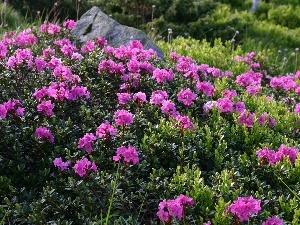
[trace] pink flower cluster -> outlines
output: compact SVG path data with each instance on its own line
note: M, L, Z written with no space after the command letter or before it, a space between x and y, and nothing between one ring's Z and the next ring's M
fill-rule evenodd
M45 127L41 126L39 126L35 131L36 136L41 140L43 141L46 140L52 143L54 143L54 137L49 129Z
M243 124L247 127L252 127L254 122L255 114L256 113L250 113L249 111L245 110L243 110L239 116L238 119L238 123Z
M174 118L175 117L179 115L179 113L176 109L175 103L174 103L170 100L163 100L161 108L162 113L163 113Z
M232 203L232 204L226 207L226 212L227 214L231 214L237 216L240 222L246 221L249 220L249 216L253 214L257 214L261 209L260 202L261 204L261 200L254 199L252 196L249 196L245 197L237 197L239 198Z
M133 123L133 114L126 110L120 110L118 109L115 113L113 117L114 117L115 123L119 126L123 126L123 127L127 125L129 125Z
M244 62L250 66L250 68L254 69L256 68L260 68L260 64L259 63L255 61L255 56L257 55L253 52L249 52L245 57L237 56L237 58L236 56L234 60L236 61L240 61Z
M159 83L162 83L166 81L169 81L174 79L174 74L172 69L168 69L170 70L156 68L153 72L152 80L153 79L157 79L155 80Z
M128 101L132 98L131 97L129 93L117 93L118 101L120 105L126 105L127 101Z
M268 217L268 219L261 224L264 225L283 225L284 223L284 221L279 218L280 217L274 216L272 217Z
M52 34L52 35L60 32L61 29L59 25L54 24L50 23L45 23L41 25L40 28L40 32L43 32L48 34Z
M194 93L188 88L186 89L182 89L177 95L177 97L178 101L183 103L184 105L189 106L191 105L196 98L197 95Z
M168 99L168 95L166 91L160 90L155 90L157 91L153 91L150 98L150 104L153 104L158 105L162 104L163 101Z
M184 210L185 206L190 206L191 208L194 204L194 203L193 199L186 196L182 194L180 194L176 199L172 199L168 200L165 199L161 202L160 202L158 207L159 209L156 215L158 216L160 220L165 222L167 223L171 223L172 219L173 218L177 218L181 221L184 215Z
M53 161L53 163L55 167L59 167L61 171L64 171L65 170L70 166L71 162L72 161L67 160L69 161L63 162L61 157L58 158L55 158Z
M275 126L276 125L276 121L275 119L270 117L268 113L265 112L259 116L258 121L260 125L264 125L264 124L272 126Z
M298 85L294 80L293 81L294 77L293 75L286 75L288 76L273 77L270 81L270 86L277 89L282 88L286 91L288 91L292 89L294 89L298 87Z
M215 89L213 85L209 82L204 81L202 82L197 82L196 87L198 90L202 91L205 95L209 96L213 96L214 90Z
M80 137L78 144L78 148L82 148L88 152L89 153L91 153L93 151L92 146L92 142L96 140L96 136L92 133L86 133L81 139Z
M263 76L261 73L257 72L254 72L252 69L248 71L247 72L237 76L236 79L236 83L242 86L246 87L252 85L259 85L261 84L261 80Z
M63 22L63 26L70 30L71 30L76 27L76 22L73 20L69 19Z
M86 158L84 158L82 159L77 161L73 168L75 172L76 173L81 177L85 176L89 171L92 171L97 172L98 170L98 169L95 163L90 161Z
M175 118L177 122L175 125L175 127L180 127L180 131L181 135L182 135L184 131L188 129L192 131L194 131L194 125L188 116L177 115Z
M4 119L7 115L9 113L13 115L23 116L24 114L24 108L20 107L21 104L19 100L15 99L11 99L6 102L2 104L0 104L0 118Z
M138 92L133 95L133 100L138 102L138 103L139 108L142 104L142 103L147 101L146 98L146 94L142 92Z
M122 146L118 148L117 149L116 154L117 155L113 156L113 160L117 162L118 161L122 158L124 161L124 162L128 163L132 162L133 164L137 164L139 162L138 153L134 147L130 145L127 146L129 147Z
M96 130L96 135L100 138L108 138L109 136L113 136L117 134L117 129L111 125L109 121L105 121L105 122L99 125Z
M81 97L85 97L87 99L91 98L90 97L90 93L87 89L87 88L83 86L79 86L75 85L71 86L64 82L56 83L58 82L52 82L50 86L48 87L43 87L40 89L35 90L35 91L32 96L36 98L36 100L40 100L46 98L46 97L50 97L56 100L61 100L65 99L74 101Z
M40 112L46 112L44 113L48 116L51 116L53 113L54 104L52 104L51 100L47 100L49 101L43 101L39 104L37 106L37 111Z
M221 110L221 112L231 112L233 111L234 103L235 102L233 102L227 97L223 98L219 98L216 103L217 108Z
M289 157L291 163L294 163L299 153L299 149L298 149L295 147L289 147L283 144L278 148L278 150L276 153L275 151L268 148L269 147L264 147L263 149L259 149L256 153L258 157L265 161L267 161L270 165L274 165L276 163L282 161L285 157Z

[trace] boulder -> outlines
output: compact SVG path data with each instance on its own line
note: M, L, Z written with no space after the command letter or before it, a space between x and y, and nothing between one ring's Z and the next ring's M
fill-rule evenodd
M80 41L84 43L85 42L96 38L100 36L106 39L109 45L113 47L118 47L122 45L129 45L130 41L135 40L140 40L143 45L145 49L153 49L162 60L164 58L164 54L160 48L156 45L151 40L145 33L140 30L135 28L122 25L107 15L98 7L94 6L89 10L81 16L77 23L76 27L72 30L72 34Z

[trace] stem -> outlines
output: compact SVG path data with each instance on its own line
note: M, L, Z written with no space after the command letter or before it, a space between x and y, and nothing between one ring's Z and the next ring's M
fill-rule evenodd
M112 185L112 194L109 202L109 206L106 218L105 224L108 225L108 222L110 215L111 210L114 197L115 193L116 193L117 181L119 177L119 165L121 164L118 164L118 167L116 173L114 181L113 179L111 183Z
M300 198L295 191L292 190L279 176L278 177L276 173L275 175L289 190L295 195L295 196L299 201L300 199Z

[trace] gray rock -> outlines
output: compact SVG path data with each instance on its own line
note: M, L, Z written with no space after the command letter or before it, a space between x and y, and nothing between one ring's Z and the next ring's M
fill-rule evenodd
M77 23L76 27L72 30L72 34L80 41L84 43L85 42L101 36L107 40L109 45L113 47L118 47L122 45L129 45L130 41L135 40L140 40L143 45L145 49L153 49L162 60L164 58L164 54L160 48L151 41L151 39L144 34L141 30L135 28L122 25L107 15L98 7L94 6L89 10L81 16Z

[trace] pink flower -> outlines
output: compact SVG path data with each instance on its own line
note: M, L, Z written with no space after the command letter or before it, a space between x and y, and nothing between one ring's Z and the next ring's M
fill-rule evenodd
M35 64L38 72L41 72L43 69L47 67L47 62L45 61L43 57L36 57L35 60Z
M52 143L54 143L54 138L50 130L45 127L41 126L39 127L35 130L35 132L36 136L41 140L46 140Z
M134 101L143 102L147 101L146 100L146 94L142 92L138 92L134 94L133 97Z
M184 116L178 115L174 118L177 120L177 123L180 127L181 134L182 134L184 130L189 129L192 131L194 131L194 126L192 122L188 116Z
M252 69L248 71L247 72L237 76L236 79L236 83L240 85L245 87L251 85L260 85L261 81L261 80L263 76L261 73L257 72L254 72Z
M129 93L117 93L118 101L120 105L126 105L127 101L128 101L132 98L131 97Z
M257 151L256 154L258 157L264 160L267 160L268 161L270 165L272 165L277 162L276 155L275 151L273 150L271 150L266 147L264 147L264 148Z
M53 161L53 163L55 167L59 167L61 171L64 171L65 170L70 166L71 162L69 161L63 162L61 157L57 158L56 157Z
M289 157L289 158L292 164L293 163L294 163L296 159L299 152L299 150L295 147L289 147L283 144L278 148L278 151L276 153L276 158L278 161L282 161L284 157Z
M255 113L251 113L246 110L244 110L240 115L238 118L238 122L241 124L243 124L247 127L252 127L252 126L254 122Z
M18 107L16 110L16 114L19 116L23 116L24 114L25 109L21 107Z
M162 202L160 202L158 207L159 209L156 215L158 216L160 220L169 223L171 223L173 217L177 218L180 220L182 220L185 205L192 206L194 205L194 203L193 199L182 194L175 199L166 200L165 198Z
M129 125L133 123L133 114L129 112L126 110L117 110L114 115L114 117L113 115L115 121L117 125L122 126Z
M198 90L202 91L205 95L210 96L212 96L214 92L214 86L209 82L204 81L202 82L197 82L196 87Z
M86 172L92 171L96 172L98 169L95 163L94 162L90 162L87 158L82 158L84 159L78 160L77 161L73 168L75 172L76 173L80 176L82 177L86 175L88 173Z
M117 129L112 126L109 121L105 121L105 122L101 124L101 125L97 127L96 131L96 135L100 138L105 138L109 136L109 135L112 136L116 135L117 131Z
M87 41L86 44L81 47L81 52L86 53L91 52L95 50L95 45L94 41Z
M236 96L237 96L237 92L235 90L231 90L228 89L224 90L223 89L222 93L224 96L230 99Z
M116 154L117 155L113 156L113 160L117 162L118 161L121 159L121 156L125 162L128 163L132 162L133 164L137 164L139 162L138 153L134 147L130 145L126 148L125 146L120 146L122 147L117 148Z
M160 83L170 80L174 79L174 74L172 70L173 69L168 69L170 70L156 68L153 72L153 74L152 79L156 79L157 82Z
M134 73L138 73L140 68L139 64L140 64L136 57L135 57L131 59L127 62L127 65L129 72Z
M221 111L222 112L232 112L233 110L234 103L228 98L226 97L224 98L219 98L217 101L217 109L218 107Z
M202 224L204 225L211 225L211 222L209 221L204 223Z
M78 148L82 148L88 152L89 153L91 153L93 149L92 148L92 142L96 140L96 136L94 134L90 133L86 133L83 137L79 139L78 146Z
M250 85L246 87L247 91L250 95L254 95L260 91L261 86L259 85Z
M166 114L172 116L170 117L175 117L180 114L179 113L176 109L175 104L170 100L163 100L161 108L161 111Z
M280 217L274 216L272 217L268 217L268 219L261 224L264 225L283 225L284 223L284 221L279 218Z
M185 105L190 106L196 98L197 95L194 93L188 88L187 89L183 89L177 94L177 98L179 102L181 102Z
M31 30L30 29L26 29L25 31L20 32L17 36L15 40L15 42L18 46L22 46L31 45L35 44L38 40L35 35L30 33Z
M244 103L245 102L239 101L235 103L235 111L239 113L242 113L246 108L246 107Z
M2 119L6 117L7 115L7 110L4 104L0 104L0 116Z
M63 22L63 26L70 30L72 30L74 27L75 29L76 23L74 20L67 19L69 20L67 20Z
M52 100L47 100L49 101L43 101L39 104L37 106L37 111L40 112L45 112L47 116L49 116L53 114L53 110L54 106L51 101Z
M296 106L294 110L295 113L298 114L300 113L300 103L296 104Z
M161 90L157 90L153 92L152 93L150 99L150 103L153 104L162 104L163 100L167 100L168 99L168 95L166 91Z
M263 124L274 126L276 124L276 120L270 117L268 113L265 112L259 116L258 121L260 125L265 125Z
M91 92L87 91L87 87L81 86L72 86L71 89L66 91L65 96L67 99L75 101L76 100L80 97L85 96L86 99L89 99L90 97L90 93Z
M251 196L246 196L248 197L237 197L239 198L232 203L232 204L226 207L226 212L227 214L231 213L233 215L237 216L240 222L246 221L249 220L249 216L253 214L257 214L261 209L260 202L261 204L261 200L257 200L255 199Z
M217 102L215 101L210 101L206 102L203 106L204 113L206 113L209 111L212 110L214 106L216 107L217 106Z

